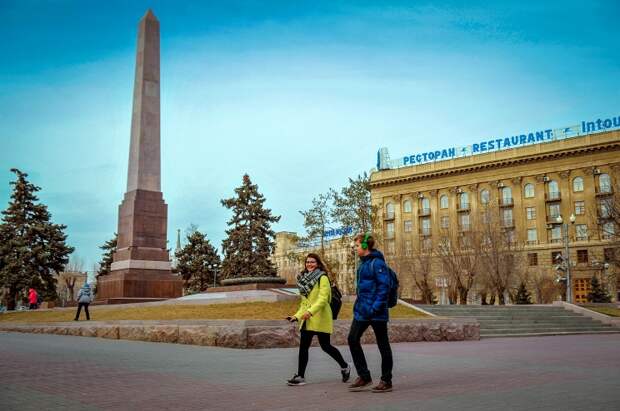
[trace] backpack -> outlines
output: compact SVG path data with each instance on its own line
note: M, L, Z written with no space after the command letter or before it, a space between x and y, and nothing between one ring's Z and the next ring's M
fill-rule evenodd
M388 308L391 308L397 305L398 299L398 293L399 283L397 275L386 263L388 273L390 280L390 287L387 302ZM374 258L371 262L371 266L374 274Z
M331 289L331 293L330 308L331 306L333 320L336 320L340 310L342 306L342 294L335 284L332 285L330 280ZM329 276L328 279L329 281Z

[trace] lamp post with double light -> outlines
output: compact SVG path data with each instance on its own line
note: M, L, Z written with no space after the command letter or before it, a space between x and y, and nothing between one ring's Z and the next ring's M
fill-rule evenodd
M556 220L559 224L562 224L563 234L563 240L565 248L565 252L566 256L564 259L566 270L566 278L567 292L566 299L568 303L572 303L572 290L571 271L571 267L569 249L569 228L568 223L564 222L562 216L559 214ZM569 218L571 225L575 223L576 218L573 213Z

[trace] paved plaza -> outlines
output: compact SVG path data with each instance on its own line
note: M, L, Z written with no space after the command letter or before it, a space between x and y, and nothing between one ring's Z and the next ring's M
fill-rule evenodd
M588 335L480 340L467 342L413 343L394 344L395 366L394 391L390 393L349 393L340 381L337 365L317 348L311 348L306 387L288 387L283 383L295 370L297 349L237 350L233 349L36 334L0 333L0 399L3 410L111 410L116 409L235 410L518 410L614 410L620 408L620 335ZM379 358L375 346L365 346L373 376L378 378ZM350 357L347 347L342 347L347 361Z

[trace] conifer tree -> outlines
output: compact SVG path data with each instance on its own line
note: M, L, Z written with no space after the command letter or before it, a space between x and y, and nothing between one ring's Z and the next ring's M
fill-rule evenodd
M7 289L7 305L9 309L14 309L16 296L30 286L34 286L41 295L46 299L56 298L56 280L53 273L62 271L74 249L66 245L65 241L67 237L64 233L66 226L53 224L46 205L40 203L35 194L41 188L34 185L27 180L27 174L17 169L10 169L18 178L9 184L14 186L8 208L2 212L3 216L0 226L0 286Z
M197 230L187 234L187 244L175 253L177 260L177 269L185 282L185 288L191 293L202 292L206 290L209 286L213 285L221 265L220 257L215 249L205 235Z
M271 228L271 224L279 221L280 216L271 216L271 210L264 207L265 198L259 193L257 185L253 184L246 173L243 177L243 182L241 186L235 189L236 197L221 200L222 205L232 210L233 216L228 222L227 238L222 243L224 258L222 264L222 279L252 277L274 277L278 274L270 258L275 246L275 233Z
M593 276L591 279L591 292L587 296L588 302L597 303L608 303L612 301L609 295L603 288L597 277Z
M526 287L525 283L522 280L521 282L517 292L515 299L515 304L532 304L531 297L531 296L529 292Z
M101 260L99 263L99 268L96 277L104 276L110 273L111 269L111 265L113 261L113 255L117 248L118 233L115 233L113 238L106 241L103 245L99 247L103 252Z

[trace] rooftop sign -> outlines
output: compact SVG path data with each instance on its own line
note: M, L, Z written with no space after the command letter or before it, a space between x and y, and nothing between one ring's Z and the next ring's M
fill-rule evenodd
M544 142L569 138L620 128L620 116L591 121L583 121L579 124L561 128L530 131L508 137L487 139L467 146L453 147L430 151L424 151L411 154L395 160L390 160L387 148L381 148L377 154L377 169L382 170L396 168L433 162L474 155Z

